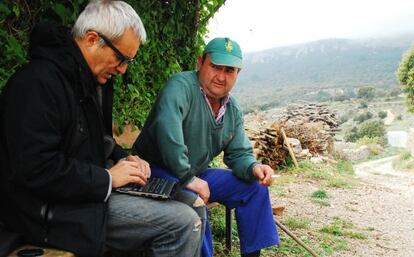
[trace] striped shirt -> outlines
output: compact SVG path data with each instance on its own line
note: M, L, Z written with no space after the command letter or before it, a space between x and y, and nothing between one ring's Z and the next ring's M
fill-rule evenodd
M218 112L216 116L215 114L210 103L206 94L203 89L203 88L200 87L201 92L209 107L212 113L215 118L215 120L219 125L222 121L222 119L226 111L226 107L228 103L230 100L230 94L229 94L221 99L220 102L220 107Z

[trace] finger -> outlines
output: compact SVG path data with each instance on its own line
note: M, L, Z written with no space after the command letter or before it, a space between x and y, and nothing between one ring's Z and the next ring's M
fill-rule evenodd
M147 162L142 162L140 167L145 176L148 178L150 177L150 168Z
M125 158L129 161L132 161L137 162L141 159L136 155L130 155Z
M208 204L208 201L209 197L205 196L201 196L200 194L201 199L203 200L205 204Z
M147 177L140 169L137 169L133 170L130 174L131 176L140 178L142 180L146 183L147 181Z
M145 180L140 177L135 176L131 176L130 182L128 183L133 183L138 184L144 186L146 184L146 180Z

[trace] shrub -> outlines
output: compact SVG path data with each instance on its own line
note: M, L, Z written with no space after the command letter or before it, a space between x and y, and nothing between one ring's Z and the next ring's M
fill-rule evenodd
M363 109L364 108L368 108L368 104L365 102L361 102L359 108Z
M356 142L358 139L358 128L356 127L354 127L345 132L344 139L347 142Z
M378 112L378 117L382 119L383 119L387 117L387 112L383 111L379 111L381 112Z
M374 98L375 96L375 88L371 87L363 87L358 90L357 97L360 98L370 100Z
M361 144L363 142L372 143L377 143L383 145L385 145L387 141L386 138L386 132L384 123L381 121L374 120L376 121L368 121L362 124L358 127L354 127L346 132L345 131L344 140L347 142L357 142L359 139Z
M357 139L356 143L359 145L363 145L376 144L385 145L386 143L385 138L383 137L374 137L372 138L365 136L364 137Z
M361 123L372 118L373 116L374 115L370 112L368 111L366 112L361 114L354 118L354 121L359 121L357 122Z

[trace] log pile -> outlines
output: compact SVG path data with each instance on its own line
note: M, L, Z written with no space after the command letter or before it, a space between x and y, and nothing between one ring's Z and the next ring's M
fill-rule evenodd
M264 164L267 164L275 169L279 166L285 164L285 159L289 154L285 146L281 132L283 127L288 138L295 138L299 140L302 147L307 154L295 152L296 157L303 157L308 158L312 155L327 155L333 152L333 133L338 130L339 122L338 114L334 111L330 110L327 105L316 103L308 103L301 105L290 105L282 116L280 120L276 121L270 126L256 128L256 129L247 128L247 134L253 145L256 158Z
M332 135L337 132L340 124L338 113L335 111L330 109L326 104L318 103L306 103L302 104L292 104L287 107L286 112L282 114L281 121L289 121L293 122L297 124L312 123L322 123L324 130L328 131Z
M281 127L276 123L269 127L259 131L247 130L247 134L253 145L255 157L262 163L268 165L274 169L277 169L278 166L285 164L285 159L288 155L288 151L283 147L283 138L280 129Z
M296 138L300 141L303 149L308 149L312 155L319 155L317 154L326 155L332 153L333 149L333 138L330 132L326 130L326 126L321 122L308 122L298 123L289 121L284 123L285 131L288 137Z

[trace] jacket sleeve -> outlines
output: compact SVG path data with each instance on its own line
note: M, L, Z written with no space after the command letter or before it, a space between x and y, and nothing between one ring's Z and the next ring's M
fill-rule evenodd
M257 179L252 175L252 169L254 165L258 163L253 154L253 150L250 142L245 133L244 128L243 118L242 114L240 110L236 109L235 113L236 119L235 117L236 122L235 126L234 135L229 144L225 147L224 152L224 161L227 166L232 169L235 175L240 178L246 180L253 180Z
M42 77L33 75L37 71L19 76L13 81L4 98L5 103L4 118L4 129L9 160L9 177L14 185L39 195L44 199L51 200L57 199L61 202L102 202L107 194L110 181L109 174L102 168L88 162L65 156L62 144L65 133L74 122L71 118L71 111L68 96L59 81L60 77L50 72Z
M180 85L182 83L188 83L181 79L177 79L173 78L169 80L160 94L154 107L154 112L153 119L148 129L152 134L160 153L163 164L175 175L180 179L187 175L190 171L191 167L188 156L188 149L184 141L183 128L182 124L190 106L190 93L187 87Z

